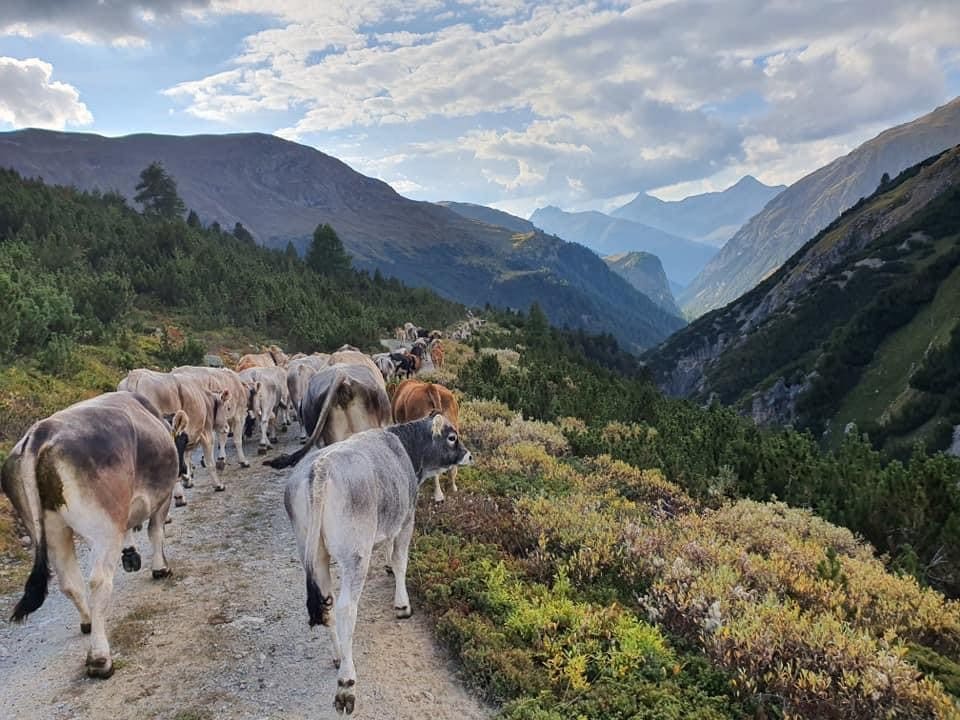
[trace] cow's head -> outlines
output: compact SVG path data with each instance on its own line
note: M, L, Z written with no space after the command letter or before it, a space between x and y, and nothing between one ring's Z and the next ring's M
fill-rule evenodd
M256 403L256 399L261 387L261 382L254 383L245 383L247 390L247 411L243 431L244 438L252 438L258 415Z
M429 440L423 454L422 467L424 476L445 470L455 466L472 464L472 454L462 443L457 426L438 411L433 411L428 419L430 431Z
M186 464L186 450L189 443L189 438L187 433L188 425L188 417L183 410L178 410L172 421L172 434L177 451L178 457L178 473L180 477L187 477L188 475Z
M228 410L227 402L230 398L229 390L219 390L217 391L209 391L212 401L212 406L213 430L217 432L229 432L229 419L231 416Z

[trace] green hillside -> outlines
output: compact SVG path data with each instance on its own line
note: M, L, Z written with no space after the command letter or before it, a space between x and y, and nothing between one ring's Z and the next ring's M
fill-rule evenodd
M960 149L954 149L913 167L844 214L801 249L779 271L741 299L698 320L647 356L658 381L673 393L704 399L714 395L722 402L735 404L763 424L797 424L838 443L849 423L869 432L876 444L905 457L914 441L923 440L930 449L946 449L960 417L948 398L950 388L937 386L922 392L911 386L912 379L933 349L947 342L960 317L958 267L960 263Z

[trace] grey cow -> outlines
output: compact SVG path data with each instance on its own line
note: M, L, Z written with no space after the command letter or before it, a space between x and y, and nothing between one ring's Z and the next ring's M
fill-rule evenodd
M411 610L405 580L418 489L424 480L437 472L473 461L470 452L462 445L457 430L443 415L436 415L409 423L364 431L327 447L311 450L291 474L285 491L285 506L292 523L306 574L306 602L310 625L329 625L339 679L334 703L337 712L353 713L357 679L352 653L353 637L360 597L375 545L393 543L392 564L395 581L394 605L397 618L410 618ZM330 560L336 561L341 573L340 590L335 602ZM330 609L335 611L335 624L329 624Z
M188 420L183 410L177 411L172 424L176 442L156 407L142 395L120 391L75 404L33 425L16 445L0 470L0 484L26 527L34 546L34 565L11 619L18 622L41 607L47 594L50 564L56 573L62 590L79 610L82 633L92 635L86 662L87 675L107 679L114 671L105 625L116 565L121 558L125 571L139 570L142 560L133 545L131 529L149 520L148 532L153 548L152 567L154 579L170 574L163 551L164 525L187 439L183 434ZM89 604L74 546L75 533L88 541L92 552L92 567L89 582Z

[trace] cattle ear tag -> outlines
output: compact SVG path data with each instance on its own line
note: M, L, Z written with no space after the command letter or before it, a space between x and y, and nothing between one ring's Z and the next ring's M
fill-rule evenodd
M440 413L433 417L432 428L432 432L434 436L440 436L443 432L445 421L444 417Z

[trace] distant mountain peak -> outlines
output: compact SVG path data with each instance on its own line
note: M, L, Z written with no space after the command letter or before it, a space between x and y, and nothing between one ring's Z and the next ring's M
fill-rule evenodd
M733 185L722 191L698 194L676 201L664 201L645 193L637 195L633 200L610 213L615 217L634 221L682 237L716 246L722 245L744 223L783 190L783 186L767 186L751 175L745 175Z

